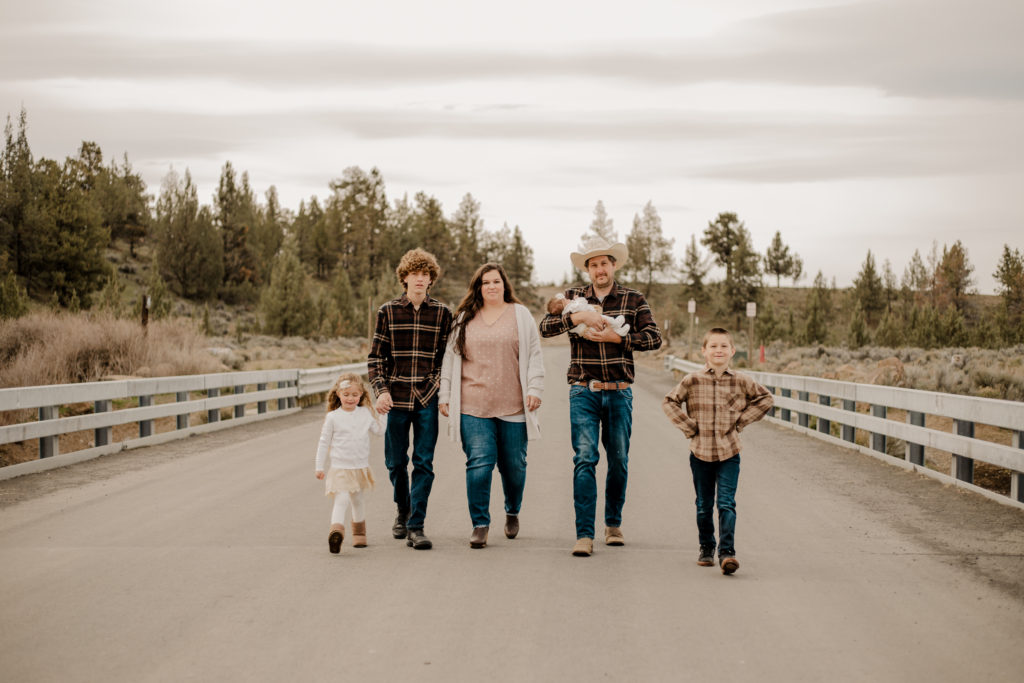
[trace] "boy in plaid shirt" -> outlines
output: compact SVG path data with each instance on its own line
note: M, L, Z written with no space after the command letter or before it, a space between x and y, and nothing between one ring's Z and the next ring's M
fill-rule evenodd
M740 446L739 432L748 425L762 418L773 406L772 393L751 378L728 368L735 349L730 333L725 328L713 328L704 335L701 351L707 363L703 370L687 374L663 400L662 407L667 416L691 441L690 463L696 496L697 523L700 548L697 564L701 566L713 566L716 546L713 513L717 498L719 517L719 563L723 574L733 574L739 567L734 544L736 514L735 497L740 467Z
M381 306L378 312L368 363L368 376L376 397L375 410L388 416L385 437L385 458L398 510L392 530L395 538L407 538L407 545L419 550L431 549L432 543L423 531L428 500L434 477L432 464L438 432L438 393L441 365L452 322L452 314L445 305L429 296L429 289L442 274L435 257L422 249L416 248L404 254L395 272L406 291L402 296ZM410 429L413 433L411 478L408 472Z

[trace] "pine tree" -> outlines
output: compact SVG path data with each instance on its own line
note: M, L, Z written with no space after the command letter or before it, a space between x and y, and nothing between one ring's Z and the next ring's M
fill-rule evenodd
M781 231L776 231L775 235L766 252L763 260L765 273L776 277L778 287L783 276L797 278L802 270L802 262L796 254L790 253L790 248L782 242Z
M685 250L682 265L683 292L685 297L701 302L708 300L705 279L711 267L710 256L706 257L701 255L697 242L696 235L691 234L691 239Z
M214 220L222 240L223 274L223 295L230 301L245 301L251 297L254 285L258 283L257 261L250 242L250 236L256 216L255 200L248 181L248 174L243 172L241 185L237 180L233 165L228 160L223 167L214 204Z
M730 280L732 275L733 253L737 247L740 239L740 230L744 228L744 224L740 221L735 213L729 212L723 212L718 215L714 221L710 221L703 234L701 244L708 248L715 259L716 264L726 268L726 280Z
M1002 300L1002 309L998 327L1002 338L1009 344L1024 342L1024 254L1018 249L1011 250L1009 245L1004 244L1003 252L993 275L998 283L997 292Z
M298 258L296 245L293 239L286 241L282 249L275 258L269 283L263 291L260 300L260 310L262 314L264 331L268 333L283 336L309 335L315 331L316 319L316 311L315 304L308 285L307 276Z
M629 254L629 259L626 264L626 270L638 283L646 296L650 296L656 279L662 276L673 267L672 247L674 240L665 237L662 230L662 220L653 204L650 200L644 207L642 213L634 217L633 228L627 236L626 243Z
M935 282L937 306L942 309L952 304L961 314L965 310L968 294L972 293L973 279L971 275L975 267L969 263L966 249L958 239L950 248L943 246L942 256L935 269Z
M829 325L831 321L833 309L832 302L832 294L820 269L814 280L812 288L807 292L805 308L805 322L802 339L805 344L815 344L827 342Z
M874 258L869 249L865 260L858 275L855 279L853 291L854 299L860 307L867 319L867 324L871 324L872 320L886 308L885 297L882 280L877 271Z
M192 181L190 173L187 168L183 179L172 170L163 179L160 196L156 205L156 216L152 231L157 253L155 267L175 294L192 300L206 300L215 296L222 286L224 261L222 255L223 243L215 227L212 212L208 206L200 207L196 188Z
M453 254L450 276L452 280L461 283L468 283L476 269L481 263L480 240L483 229L483 221L480 215L480 204L473 198L472 194L466 193L449 222L453 246L451 250Z
M617 243L619 240L617 232L614 227L614 220L608 217L605 207L602 201L598 200L594 209L594 217L587 231L582 234L580 238L582 244L595 237L599 237L611 244Z

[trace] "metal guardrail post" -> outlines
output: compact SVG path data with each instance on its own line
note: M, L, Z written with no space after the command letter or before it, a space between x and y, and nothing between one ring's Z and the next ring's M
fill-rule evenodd
M153 420L139 420L139 437L147 437L153 435ZM140 395L138 398L138 403L139 407L153 406L153 395Z
M871 433L871 446L873 450L885 453L887 441L885 434ZM883 418L887 417L887 407L884 405L871 405L871 412L873 416Z
M800 412L798 415L798 422L799 426L807 428L809 425L809 414L806 412ZM805 402L809 401L809 392L805 391L798 391L798 400L805 401Z
M773 405L768 412L767 415L774 418L776 415L776 408L773 403ZM774 395L776 394L776 389L772 386L766 386L767 390Z
M257 410L259 414L263 414L267 412L267 400L262 400L257 402ZM259 392L265 391L267 387L267 383L260 383L256 385Z
M176 429L186 429L189 427L190 417L188 413L176 415ZM184 402L189 400L189 392L185 391L186 392L176 392L176 402Z
M825 434L831 434L831 421L823 418L818 418L817 427L818 432ZM826 395L818 395L818 404L825 406L831 406L831 397Z
M956 479L970 483L973 483L974 465L974 459L952 453L951 474ZM954 432L959 435L973 438L975 431L975 425L973 421L962 420L954 419Z
M851 443L855 442L855 426L844 424L841 425L842 439ZM848 399L842 399L842 408L847 411L856 412L856 401Z
M112 427L99 427L94 430L94 446L103 446L110 443L112 434ZM94 413L110 412L112 408L112 400L96 400L94 403Z
M245 403L234 405L234 417L239 418L244 417L245 413ZM234 394L237 396L244 394L245 388L244 386L235 386L233 389Z
M293 408L297 407L298 387L298 379L288 382L288 387L292 387L296 390L288 396L287 400L287 404L288 408Z
M920 466L924 466L925 460L924 446L916 443L906 442L906 448L905 459L912 464ZM908 411L906 419L909 424L916 426L925 426L925 413L913 411Z
M780 419L787 423L791 421L791 411L785 407L780 410ZM785 389L781 389L781 396L787 398L791 397L791 390L783 388Z
M59 445L58 436L39 437L39 455L40 459L59 455ZM38 408L38 419L41 421L55 419L59 416L59 406L44 406Z
M208 409L207 414L207 422L211 423L220 422L220 411L219 407L214 409ZM220 396L220 388L211 388L207 390L208 399Z
M284 410L287 408L288 400L287 398L279 398L277 401L278 410ZM287 381L278 381L277 384L277 388L284 388L291 384Z
M1018 502L1024 502L1024 473L1016 471L1011 471L1011 485L1010 498ZM1024 449L1024 431L1014 431L1012 442L1014 447Z

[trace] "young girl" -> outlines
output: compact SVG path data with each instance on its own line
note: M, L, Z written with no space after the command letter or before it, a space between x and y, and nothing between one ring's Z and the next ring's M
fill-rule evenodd
M326 494L335 496L328 541L330 553L339 553L344 538L346 513L351 510L353 547L367 547L363 491L374 488L375 481L369 463L369 431L379 436L385 431L372 408L370 398L359 376L351 372L341 375L328 394L327 413L320 436L315 465L317 479L326 480ZM325 474L324 467L329 453L330 467Z

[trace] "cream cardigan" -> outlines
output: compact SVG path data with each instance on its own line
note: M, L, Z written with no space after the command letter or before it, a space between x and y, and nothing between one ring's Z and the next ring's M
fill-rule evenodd
M520 383L525 407L527 395L542 398L544 383L544 367L537 325L530 311L522 304L514 304L518 331ZM461 357L455 350L456 334L450 334L442 365L439 390L439 404L449 404L448 435L455 442L461 444L460 420L461 416ZM532 411L526 410L526 421L528 440L541 438L537 410Z

